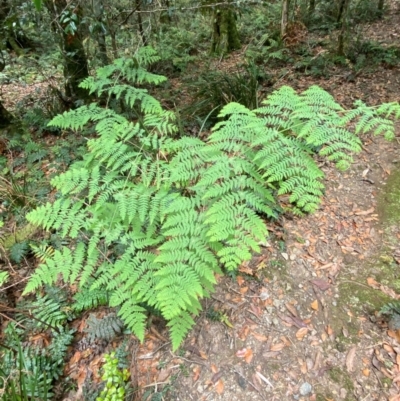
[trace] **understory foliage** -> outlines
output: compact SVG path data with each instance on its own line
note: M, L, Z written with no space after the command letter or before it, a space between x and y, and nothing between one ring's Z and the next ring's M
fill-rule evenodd
M165 78L146 71L146 66L158 59L151 48L142 48L134 58L116 60L112 65L99 69L96 76L85 80L81 86L104 99L117 99L136 111L136 120L130 121L110 108L92 104L57 116L50 122L53 126L80 131L85 128L97 131L97 136L87 141L87 154L51 182L57 191L56 200L28 213L29 221L68 239L68 246L61 246L39 266L25 288L25 294L34 291L44 284L51 285L62 279L67 284L77 283L88 291L107 294L109 305L117 308L118 315L140 340L144 339L147 308L159 310L168 323L173 346L177 348L194 322L193 318L201 309L200 299L209 296L216 282L215 275L223 270L233 270L259 250L259 245L269 234L264 220L276 218L281 208L279 196L287 194L291 205L284 205L294 213L315 212L324 190L323 175L315 160L315 156L324 157L344 170L351 162L353 153L360 151L362 145L357 135L371 130L376 134L383 134L389 139L394 136L393 124L389 117L400 117L400 105L386 104L374 109L358 101L354 110L346 111L326 92L315 85L299 95L287 86L276 91L255 111L236 103L227 104L220 113L221 121L215 125L210 136L205 141L191 137L175 138L174 114L164 110L159 102L149 94L143 85L161 83ZM347 129L350 122L356 127L354 134Z

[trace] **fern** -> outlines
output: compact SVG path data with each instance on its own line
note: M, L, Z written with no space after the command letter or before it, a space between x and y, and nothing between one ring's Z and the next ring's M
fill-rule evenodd
M32 320L31 323L35 329L41 329L50 327L56 330L60 330L67 320L71 320L74 316L65 303L62 303L54 299L48 295L38 296L36 300L25 305L22 310L28 310ZM26 320L26 313L22 314L19 314L21 321Z
M89 282L77 292L74 296L74 302L71 307L73 311L79 312L96 308L96 307L108 304L109 296L108 292L103 289L90 289L91 283Z
M282 208L279 201L285 193L290 201L283 206L299 214L316 211L324 193L323 174L314 159L316 153L336 164L338 168L346 168L360 148L360 138L348 130L348 123L355 120L358 133L370 129L390 136L391 124L387 116L399 117L399 107L393 104L375 109L359 104L355 110L347 112L319 87L312 87L299 95L289 87L283 87L271 95L260 108L252 111L237 103L229 103L220 112L221 121L215 126L206 141L190 137L174 138L174 116L168 112L143 88L136 85L160 83L164 78L147 72L144 67L157 57L151 49L143 49L132 59L118 59L111 65L98 70L96 76L81 84L91 92L121 99L136 111L135 123L111 109L90 105L54 118L50 124L67 129L81 130L88 126L94 129L98 136L87 141L88 152L82 160L71 165L68 171L51 180L60 198L38 208L28 215L29 222L57 231L61 237L68 239L68 245L52 252L40 252L44 259L26 286L25 293L36 291L42 284L53 284L61 279L66 283L78 283L83 294L77 293L72 309L77 311L108 302L110 306L117 308L118 316L140 340L144 340L148 308L159 311L168 322L173 347L177 348L192 325L201 308L200 300L212 292L221 267L232 271L259 250L259 245L268 235L265 219L275 219Z
M116 335L120 334L123 329L124 325L122 321L113 313L111 313L98 320L93 314L90 314L86 322L87 326L88 326L85 330L86 333L88 333L88 337L90 341L94 341L96 339L100 339L109 340L113 339Z

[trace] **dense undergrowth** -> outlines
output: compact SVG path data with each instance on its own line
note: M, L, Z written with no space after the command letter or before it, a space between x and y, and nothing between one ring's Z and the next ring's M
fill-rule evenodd
M315 86L299 94L287 86L272 92L272 87L290 68L295 76L308 75L327 77L338 65L353 73L373 70L378 64L390 69L399 63L399 48L364 39L354 30L355 41L348 41L345 55L336 55L332 42L312 36L306 42L301 35L291 44L279 38L280 3L267 8L243 7L238 19L241 40L245 45L242 63L235 66L235 72L215 71L208 68L215 59L208 57L208 15L200 13L170 29L160 26L150 37L161 59L148 47L132 55L131 37L125 31L121 33L119 45L128 55L99 70L95 60L91 66L96 72L81 85L92 94L92 103L62 114L67 106L52 87L44 95L45 101L27 109L26 104L17 105L15 112L24 122L11 136L6 132L6 151L0 157L0 257L8 268L0 274L0 303L11 318L2 335L0 392L5 400L55 399L68 390L68 383L61 389L55 386L63 375L64 362L75 334L72 323L85 312L106 308L100 319L94 312L87 318L85 334L89 342L109 341L128 332L143 340L149 315L162 316L168 326L174 349L179 346L201 310L201 300L213 291L216 273L234 272L241 263L251 258L269 234L266 223L279 217L281 213L310 213L317 209L324 192L323 174L315 160L325 158L344 170L351 164L353 154L361 149L359 135L368 132L393 137L392 117L399 118L400 108L394 103L372 108L358 101L352 110L344 110L328 93ZM60 56L53 48L53 57L44 51L40 57L30 58L29 54L6 66L0 77L2 83L18 82L23 75L26 82L42 81L49 63L59 64ZM95 395L85 394L86 399L125 399L126 372L115 365L127 359L122 349L107 359L104 378L111 377L114 381L109 390L100 386ZM336 35L335 14L331 2L320 2L312 18L307 18L307 9L300 7L298 12L308 32ZM370 2L362 1L351 6L348 23L378 18L380 11ZM190 95L190 104L183 105L176 101L180 88L175 88L159 73L179 78ZM33 274L28 283L14 286L14 270L26 269ZM328 51L315 53L321 45Z
M87 140L85 153L64 172L51 180L55 200L28 212L28 221L49 231L58 238L58 242L49 240L29 247L42 262L29 280L23 294L38 292L43 285L48 286L46 293L28 306L18 305L18 311L31 310L29 324L37 331L46 328L51 341L45 348L23 348L15 339L20 329L12 323L8 325L11 334L7 336L5 358L13 359L16 353L33 374L25 385L27 395L45 388L49 398L52 381L58 377L67 348L74 335L67 323L76 317L78 313L107 303L117 311L100 320L93 316L88 322L89 339L111 339L126 327L140 339L144 339L147 313L151 310L158 311L167 322L174 349L180 345L201 308L200 298L208 297L215 284L215 274L235 269L259 250L259 245L269 234L264 220L275 219L283 211L300 214L316 210L323 194L323 174L314 160L314 155L326 158L345 170L352 161L352 154L361 150L360 134L371 131L391 139L395 133L391 117L400 118L400 106L394 103L372 108L358 101L353 110L346 111L326 92L315 85L299 95L289 87L283 87L271 94L259 107L252 110L238 103L228 103L219 113L220 120L205 141L192 137L178 137L174 114L163 109L161 105L142 85L162 83L166 78L146 71L146 67L159 59L151 48L142 48L133 59L116 59L113 64L99 69L95 77L86 79L81 85L99 98L112 99L107 109L95 103L56 116L49 125L84 135L95 132L96 136ZM6 389L14 392L14 374L26 367L3 364L3 376L8 378ZM69 295L53 288L61 284L78 287L74 302L66 309ZM12 246L11 255L18 264L29 249L21 247L23 242ZM279 203L279 196L289 194L289 204ZM354 134L347 129L350 122L356 125ZM10 193L19 192L10 187Z

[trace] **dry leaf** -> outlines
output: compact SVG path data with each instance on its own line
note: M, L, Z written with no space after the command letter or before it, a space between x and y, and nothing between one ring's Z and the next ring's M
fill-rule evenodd
M218 372L218 369L215 364L211 364L211 370L214 374Z
M388 330L387 335L388 333L388 336L398 341L399 343L400 341L400 334L399 330Z
M320 367L322 360L322 354L320 350L319 349L314 360L314 364L313 365L312 370L317 371Z
M301 363L300 370L302 374L306 374L308 372L307 363L304 361Z
M360 216L368 215L369 214L373 213L374 209L374 207L371 207L370 209L363 211L355 212L355 215Z
M320 279L314 279L309 281L311 282L311 283L322 291L325 291L330 288L330 284L326 280ZM331 262L328 267L329 267L333 264Z
M201 358L207 360L208 358L208 357L205 352L200 350L199 353Z
M363 375L367 377L369 377L370 373L370 370L367 368L366 368L362 370Z
M247 348L242 348L244 349L239 350L236 352L236 356L240 358L244 358L246 354L247 350Z
M252 269L246 266L240 266L238 270L241 272L249 275L253 275L254 273Z
M317 299L313 301L310 305L313 310L318 311L319 307L319 304Z
M193 368L193 381L197 381L199 378L201 371L201 370L200 366L197 366Z
M244 358L247 364L248 364L252 361L253 357L253 353L251 349L252 348L248 348L246 354Z
M354 371L354 364L356 353L357 348L358 347L354 346L348 351L346 358L346 365L348 372L350 372Z
M369 168L366 168L364 171L363 169L362 176L364 179L367 175L369 171Z
M248 291L248 287L242 287L244 288L240 288L239 292L242 294L244 294Z
M388 344L384 343L383 346L384 349L389 353L394 353L394 351L393 347Z
M224 390L224 384L222 380L221 379L219 380L218 381L215 386L216 391L218 394L222 394Z
M243 341L245 341L249 333L250 329L248 325L246 325L242 327L238 333L238 338L242 340Z
M259 334L255 332L251 332L252 336L257 340L261 342L267 341L268 337L264 336L266 335Z
M282 342L283 343L278 343L271 346L270 351L281 351L285 346L286 345Z
M241 286L244 282L245 281L243 277L241 276L237 276L236 279L239 286Z
M160 370L158 375L157 378L157 382L165 382L167 378L171 375L172 372L171 369L165 369L165 368Z
M293 316L297 317L298 315L296 308L290 303L286 303L285 305L288 310Z
M218 371L220 372L217 372L212 376L211 381L214 385L215 384L220 380L223 375L223 372L222 371Z
M72 365L76 363L81 359L82 355L83 354L79 351L76 351L71 359L70 358L69 365Z
M370 277L368 277L367 280L367 284L373 288L379 288L379 284L374 278Z
M302 328L300 328L296 333L296 338L301 341L302 341L306 334L307 334L308 330L308 328L304 327Z

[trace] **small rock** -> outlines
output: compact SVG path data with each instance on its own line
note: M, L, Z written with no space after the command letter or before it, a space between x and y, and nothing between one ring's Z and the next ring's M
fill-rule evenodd
M305 396L311 393L312 391L312 386L308 382L304 382L300 387L299 392L301 396Z

